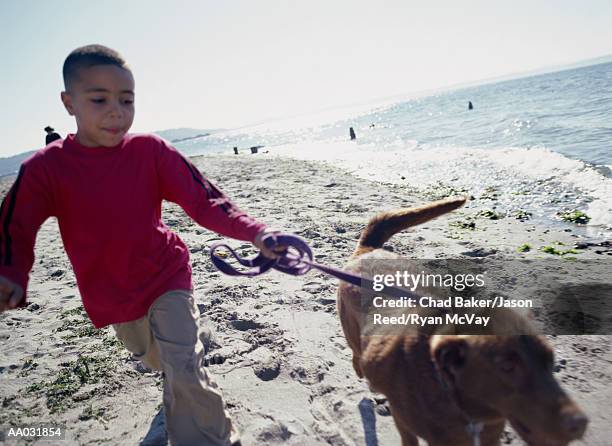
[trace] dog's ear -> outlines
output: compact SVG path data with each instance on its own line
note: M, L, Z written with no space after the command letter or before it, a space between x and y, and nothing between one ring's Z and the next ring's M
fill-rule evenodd
M431 357L439 372L446 377L454 379L459 372L464 368L467 360L467 352L469 347L468 343L464 337L452 335L433 335L430 341L430 349Z

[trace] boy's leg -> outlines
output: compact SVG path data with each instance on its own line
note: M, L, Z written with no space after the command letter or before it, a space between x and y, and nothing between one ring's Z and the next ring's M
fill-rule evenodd
M149 309L148 318L159 351L160 361L165 375L164 390L164 401L167 429L171 444L177 446L202 445L226 446L239 440L237 433L233 430L230 418L225 410L221 392L203 367L204 349L199 337L199 311L194 301L192 292L187 290L174 290L161 295Z
M160 358L159 349L154 337L147 317L146 316L137 320L112 325L114 329L117 337L130 352L147 367L154 370L162 370Z

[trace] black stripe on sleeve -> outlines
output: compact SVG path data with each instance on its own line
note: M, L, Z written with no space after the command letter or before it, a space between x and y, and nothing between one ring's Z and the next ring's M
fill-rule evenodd
M4 255L2 258L2 264L9 267L12 263L12 253L11 249L12 241L10 234L10 226L15 206L17 193L20 185L21 179L26 168L22 165L20 168L17 178L8 195L5 200L9 199L7 212L2 221L2 226L4 237ZM2 207L3 209L5 203L3 201ZM1 216L1 209L0 214Z
M11 192L11 190L9 190L7 194L2 201L1 205L0 206L0 218L4 213L5 205L9 198L9 196ZM2 250L3 244L3 240L4 242L3 235L4 235L2 231L0 231L0 266L2 263L2 254L3 248Z
M190 171L195 182L202 186L206 191L209 198L214 198L224 200L226 200L226 198L220 190L215 186L204 178L196 167L194 166L184 158L181 155L181 158L186 165ZM220 206L226 214L230 212L230 206L225 202L221 202Z

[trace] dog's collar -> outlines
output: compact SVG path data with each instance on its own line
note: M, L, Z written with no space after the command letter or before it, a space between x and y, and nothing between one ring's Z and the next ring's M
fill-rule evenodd
M474 420L470 420L470 421L466 427L466 430L472 438L473 446L481 446L480 438L480 434L484 427L484 422L474 422Z

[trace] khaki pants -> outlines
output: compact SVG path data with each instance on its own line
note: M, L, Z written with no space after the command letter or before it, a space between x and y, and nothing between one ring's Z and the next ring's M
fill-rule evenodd
M164 381L163 400L166 418L166 425L170 443L175 446L210 445L226 446L238 440L238 434L233 429L229 415L225 410L221 393L214 381L209 377L203 365L204 349L199 337L199 311L190 290L173 290L162 295L153 303L146 316L137 320L113 325L117 336L134 356L150 368L156 370L164 370Z

